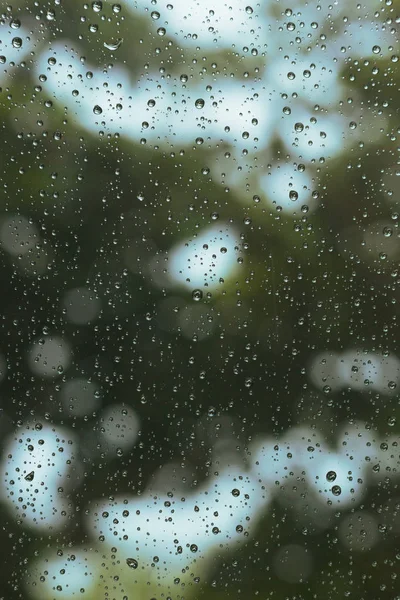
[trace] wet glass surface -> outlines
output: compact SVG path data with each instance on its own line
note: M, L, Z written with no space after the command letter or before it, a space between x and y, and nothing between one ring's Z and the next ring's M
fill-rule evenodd
M1 6L0 38L1 188L0 219L1 292L0 297L0 462L1 542L0 598L6 600L230 600L399 599L400 468L399 225L400 214L399 119L399 1L391 0L316 2L263 0L250 6L240 0L162 0L17 2Z

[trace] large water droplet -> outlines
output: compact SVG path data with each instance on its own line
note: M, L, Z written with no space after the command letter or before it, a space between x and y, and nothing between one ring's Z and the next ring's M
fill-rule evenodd
M126 564L127 564L129 568L133 569L137 569L138 565L138 561L136 559L132 558L127 558L126 560Z
M120 38L114 41L104 42L104 47L108 49L109 50L114 51L118 49L121 45L123 42L123 38Z

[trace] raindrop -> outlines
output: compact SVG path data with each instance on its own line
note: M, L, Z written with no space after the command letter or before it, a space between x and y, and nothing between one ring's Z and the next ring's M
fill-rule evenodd
M120 47L123 42L123 38L120 38L115 41L104 42L104 47L108 49L109 50L114 51L116 50Z
M393 233L393 231L391 227L385 226L383 229L383 233L385 237L391 237Z
M199 289L197 289L192 292L192 296L193 300L198 301L200 301L203 297L203 292Z
M127 564L129 568L133 569L137 569L138 565L138 561L136 559L132 558L127 558L126 560L126 564Z
M102 11L103 5L101 1L99 0L94 0L96 1L92 2L92 8L94 12L98 13Z

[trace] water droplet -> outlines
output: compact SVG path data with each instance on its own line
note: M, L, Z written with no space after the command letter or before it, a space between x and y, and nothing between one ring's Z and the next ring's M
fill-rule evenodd
M123 38L120 38L114 41L104 42L104 47L108 49L109 50L114 51L118 49L121 45L123 42Z
M328 471L326 475L326 477L327 481L332 482L336 480L337 475L335 471Z
M197 289L192 292L192 296L193 300L198 301L200 301L203 297L203 292L199 289Z
M383 229L383 233L385 237L391 237L393 233L393 231L391 227L387 226L386 225Z
M204 107L205 103L206 102L202 99L200 98L195 101L195 107L198 109L202 109Z
M132 558L127 558L126 560L126 564L127 564L129 568L133 569L137 569L138 565L138 561L136 559Z
M341 493L342 491L340 486L338 485L336 485L332 487L332 493L334 496L338 496L342 494Z
M102 109L99 105L95 105L93 109L93 113L96 115L99 115L103 113Z
M96 0L92 2L92 8L94 12L98 13L102 11L103 5L101 0Z

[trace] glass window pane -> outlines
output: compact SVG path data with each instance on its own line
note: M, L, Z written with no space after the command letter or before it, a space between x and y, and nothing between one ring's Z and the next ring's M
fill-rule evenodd
M17 2L2 5L0 27L1 200L0 209L1 314L0 367L0 537L4 568L0 570L0 597L9 600L141 600L316 599L399 600L398 569L400 438L399 255L399 0L261 1L248 5L240 0L122 0Z

